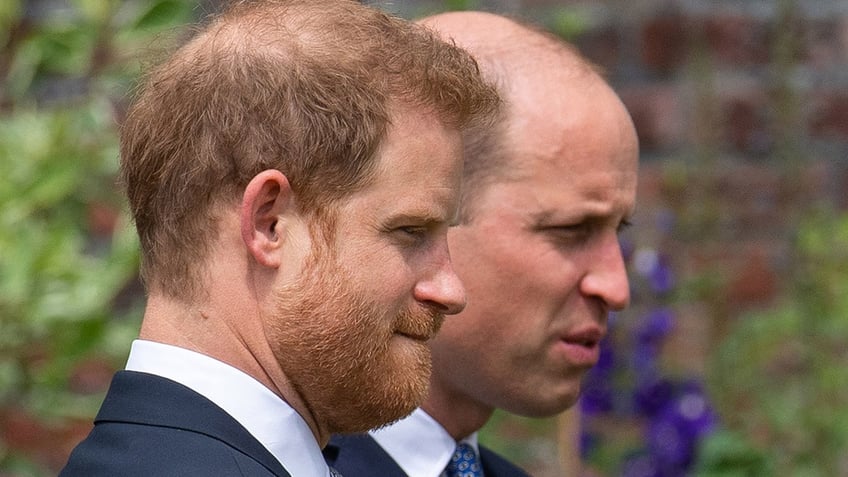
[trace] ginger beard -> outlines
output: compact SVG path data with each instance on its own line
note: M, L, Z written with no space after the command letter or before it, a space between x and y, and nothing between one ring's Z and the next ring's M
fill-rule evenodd
M318 252L309 259L302 276L297 282L275 291L276 315L267 321L270 344L279 364L318 422L331 433L362 432L397 420L411 413L426 396L431 370L431 353L429 343L400 336L397 331L418 335L434 336L444 319L443 315L423 306L403 309L398 312L381 311L381 304L356 287L357 282L331 254Z

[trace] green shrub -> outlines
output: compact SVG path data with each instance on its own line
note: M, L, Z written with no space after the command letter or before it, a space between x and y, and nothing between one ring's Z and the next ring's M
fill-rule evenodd
M848 446L848 292L848 216L825 211L812 214L799 230L792 256L786 258L794 264L789 296L773 309L743 317L721 344L711 364L711 387L727 428L714 436L702 463L703 475L732 475L718 470L728 471L741 463L762 469L779 469L778 475L809 476L845 475L848 470L848 459L844 451ZM723 446L720 441L738 439L746 435L748 456L738 456L740 446ZM734 475L764 475L756 472Z
M105 369L121 366L138 327L140 307L136 277L139 260L137 241L115 182L118 164L117 130L125 99L139 73L140 53L171 44L159 35L192 18L191 1L161 0L38 2L25 9L21 0L0 2L0 187L0 420L9 413L29 416L52 430L76 418L90 421L105 391L80 380L80 370L93 363ZM0 435L0 474L39 475L43 462L3 441L4 431Z

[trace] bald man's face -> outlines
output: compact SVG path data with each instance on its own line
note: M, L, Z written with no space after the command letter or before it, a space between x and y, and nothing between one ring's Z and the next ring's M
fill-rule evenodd
M431 393L486 409L500 408L523 415L546 416L560 412L577 401L583 376L599 359L599 342L606 333L608 312L626 307L629 301L629 287L617 234L633 212L636 192L638 145L631 121L616 95L597 77L577 88L550 77L514 96L510 112L512 119L504 141L511 162L509 180L487 186L476 199L472 221L450 230L449 243L456 270L467 289L468 304L464 312L446 322L433 345L434 369Z

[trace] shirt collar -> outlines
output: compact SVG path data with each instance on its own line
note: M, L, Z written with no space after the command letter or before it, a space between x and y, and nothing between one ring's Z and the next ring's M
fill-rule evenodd
M417 477L439 477L443 472L455 450L457 443L439 423L424 411L418 408L410 416L385 427L368 432L403 470L407 475ZM460 441L470 444L479 453L477 433L474 433Z
M126 369L157 375L185 385L210 400L230 415L271 452L278 461L293 475L329 476L329 471L311 429L299 414L286 402L254 378L240 370L206 355L174 346L143 340L135 340L132 345Z

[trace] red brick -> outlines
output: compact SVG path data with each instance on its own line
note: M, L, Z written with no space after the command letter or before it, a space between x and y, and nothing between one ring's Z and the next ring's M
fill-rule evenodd
M673 85L657 85L626 89L620 87L619 92L622 99L632 117L638 133L641 149L648 151L660 149L679 143L682 137L684 120L682 114L679 95Z
M684 63L687 54L688 38L686 25L687 21L683 15L675 13L667 13L648 20L642 27L641 39L642 43L641 57L644 64L648 69L661 73L669 73L677 69Z
M816 21L810 21L805 24L803 56L803 60L813 68L826 70L846 59L844 49L846 45L840 45L841 25L837 19L825 19Z
M772 302L776 296L778 289L778 276L765 253L758 245L747 251L746 256L738 257L736 265L731 271L733 279L728 283L725 295L729 305L743 309L753 306L759 306L766 305Z
M848 93L842 92L825 92L815 98L809 124L809 131L812 136L817 137L831 137L835 136L844 139L848 139Z
M758 156L762 156L768 153L773 143L767 120L767 105L764 98L754 94L739 96L728 99L723 106L721 114L724 139L734 150Z
M767 26L753 18L741 14L729 13L722 13L704 19L701 28L706 44L715 57L722 63L737 65L766 64L770 58L769 36Z

